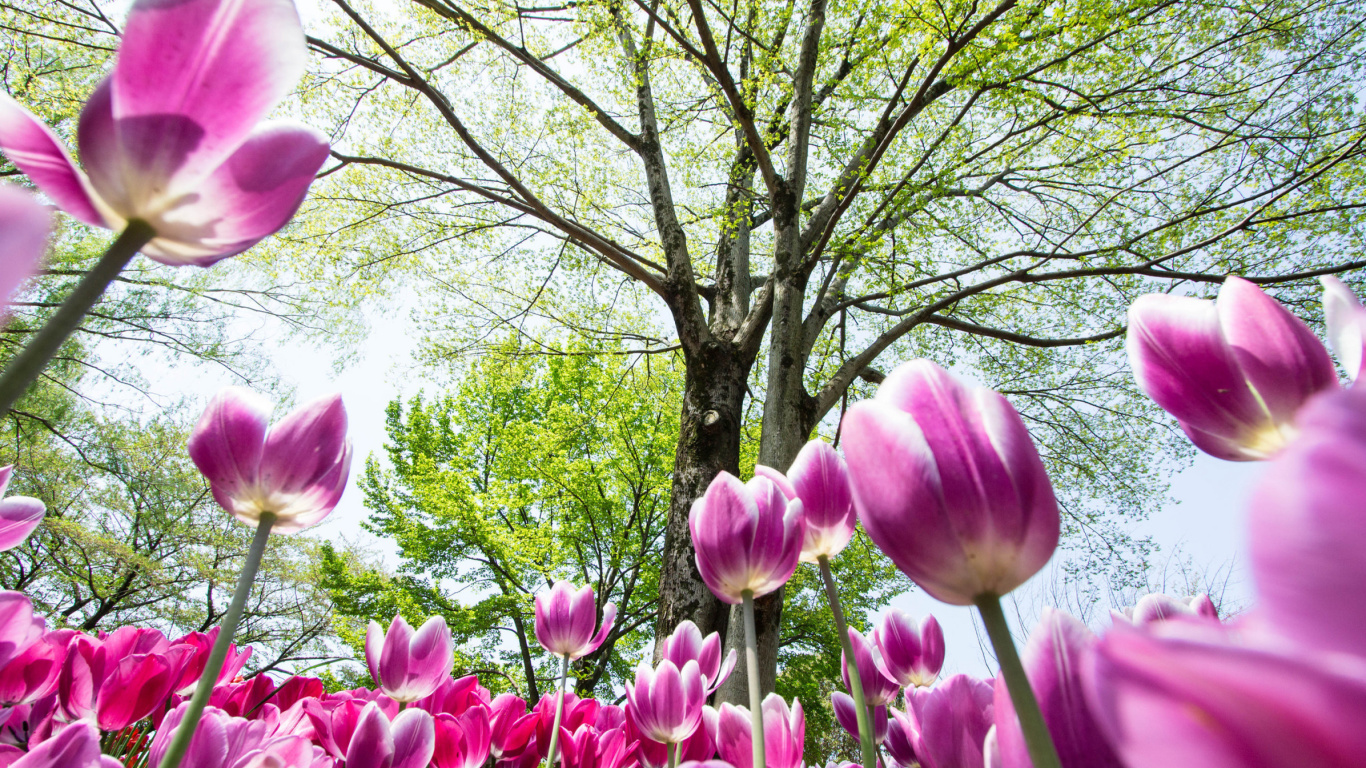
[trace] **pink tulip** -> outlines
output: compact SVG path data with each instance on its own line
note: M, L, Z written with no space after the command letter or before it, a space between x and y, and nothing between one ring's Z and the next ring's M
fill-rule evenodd
M852 697L841 691L834 691L831 695L832 708L837 722L842 727L856 740L861 737L858 731L856 706ZM884 742L887 736L889 723L886 705L879 705L874 708L871 716L874 743L880 745Z
M14 496L0 499L0 551L9 550L23 543L42 520L46 512L44 503L35 498L23 496ZM3 496L12 477L13 464L0 468L0 496Z
M450 677L454 662L454 643L444 618L440 616L431 616L416 633L401 616L396 615L387 633L374 620L369 623L365 641L366 660L372 677L387 695L397 701L410 703L431 695Z
M346 748L345 768L428 768L435 750L435 726L432 716L423 710L409 709L402 711L391 721L375 702L369 702L362 711Z
M50 213L25 190L9 184L0 184L0 269L0 312L7 306L16 289L35 272L45 251L51 227Z
M563 731L560 742L563 746L563 768L625 768L636 765L635 745L628 743L622 730L616 729L600 732L588 725L582 725L574 732Z
M552 654L572 660L592 653L606 640L613 626L617 607L610 602L604 607L601 624L595 636L593 631L597 620L596 603L591 585L576 591L567 581L557 581L548 591L540 593L535 597L535 618L534 629L537 640L544 649Z
M180 679L175 690L184 696L193 690L205 668L210 652L220 630L218 626L206 632L195 632L189 633L175 641L176 645L186 645L192 649L192 653L188 658ZM220 683L232 681L241 671L253 653L253 648L249 646L239 651L236 644L231 644L225 661L215 680Z
M292 88L305 68L307 52L297 12L290 0L255 0L239 3L209 0L168 3L140 0L129 11L115 68L89 98L78 125L78 142L86 173L77 168L56 136L33 115L0 93L0 149L67 213L89 225L120 230L131 220L146 221L157 235L142 251L161 263L207 265L245 250L282 227L294 214L330 149L322 134L292 122L261 120Z
M1298 649L1268 650L1231 643L1223 629L1179 619L1132 627L1117 623L1097 644L1089 682L1091 709L1127 768L1360 768L1366 749L1366 676L1360 663L1334 663L1332 658Z
M627 687L626 691L634 723L645 738L665 744L679 744L692 735L700 725L705 698L704 683L696 661L688 661L681 670L670 660L664 658L654 670L643 662L636 668L634 684Z
M489 702L489 690L480 685L476 675L468 675L457 679L445 677L431 694L413 703L413 706L423 709L434 715L442 713L458 716L475 706L487 709Z
M1363 361L1363 351L1366 347L1366 310L1345 283L1333 276L1320 277L1324 290L1323 305L1328 342L1351 380L1359 379Z
M710 697L732 672L736 662L737 655L734 648L728 653L723 663L721 657L721 645L719 633L713 632L704 639L696 625L691 620L684 620L675 629L671 635L663 640L661 647L661 658L670 660L680 669L689 661L696 661L703 678L706 696Z
M346 437L347 417L339 394L320 398L301 407L267 430L270 407L265 400L246 390L230 387L220 392L208 405L191 435L188 447L191 458L207 480L217 502L244 523L255 526L263 513L274 513L273 532L296 533L324 519L339 502L349 474L351 447Z
M806 526L800 558L802 562L815 563L821 557L833 559L847 546L855 531L856 519L845 461L833 447L821 440L812 440L801 449L787 473L787 477L801 502Z
M1204 452L1226 460L1261 460L1276 454L1293 433L1294 414L1315 393L1337 387L1337 374L1323 345L1304 323L1250 282L1233 276L1226 279L1216 301L1152 293L1141 297L1129 308L1128 356L1139 385L1157 404L1174 416L1191 441Z
M1318 397L1305 408L1299 417L1300 435L1267 469L1251 498L1249 540L1254 580L1269 622L1278 632L1314 649L1344 651L1366 657L1366 561L1361 554L1366 546L1366 515L1362 514L1361 500L1366 494L1366 388L1359 386Z
M483 706L472 706L459 716L443 713L435 715L435 750L433 754L432 763L435 768L481 768L490 755L491 728L488 709Z
M1201 595L1183 599L1174 598L1165 594L1152 593L1140 598L1127 618L1134 624L1141 624L1169 619L1179 616L1206 619L1218 625L1219 621L1217 609L1208 595Z
M48 633L0 667L0 706L7 707L30 703L54 693L66 655L67 644L74 633L70 630L61 630Z
M212 766L216 768L292 768L296 766L303 768L313 765L314 748L308 739L295 735L277 733L271 724L234 717L213 707L207 707L198 723L182 764L189 767ZM172 736L181 723L188 705L182 704L165 716L149 748L147 765L154 768L160 764Z
M865 698L869 707L879 707L892 703L900 692L900 686L887 670L877 646L853 628L849 628L848 633ZM848 670L848 659L842 652L841 657L841 673L846 690L852 690Z
M689 761L704 760L715 755L718 724L718 712L710 706L702 706L701 724L691 735L678 744L677 753L677 762L681 763ZM668 749L666 744L652 740L643 735L634 721L632 709L628 707L625 711L624 728L628 742L636 742L641 768L662 768L667 765ZM604 729L599 725L599 731Z
M58 735L41 743L16 761L10 764L10 768L124 768L116 758L101 755L99 732L91 725L84 723L74 723L65 727Z
M909 768L921 762L916 754L915 749L919 742L919 725L913 716L894 708L888 708L889 719L884 743L887 753L896 765ZM907 698L913 698L917 693L910 693Z
M762 701L763 727L767 768L801 768L805 734L805 721L800 702L795 699L790 709L784 700L775 693L771 693ZM718 714L717 748L721 758L736 768L753 768L750 712L747 708L723 703Z
M923 624L917 624L915 620L898 609L891 609L886 613L880 626L873 634L873 639L881 653L885 670L904 688L931 686L937 678L945 658L945 644L941 627L933 616L927 616Z
M22 593L13 591L2 591L0 595L0 666L5 666L44 638L45 630L45 619L33 615L33 607L29 598Z
M494 698L490 706L490 749L492 756L496 759L518 754L523 750L536 731L538 716L527 712L525 701L513 694L505 693Z
M1002 396L989 390L967 388L929 360L919 360L900 366L881 384L875 398L853 405L844 421L845 447L856 510L868 536L907 575L937 600L967 606L982 597L1005 595L1043 567L1056 548L1060 527L1059 511L1047 475L1022 419Z
M1085 625L1067 614L1045 607L1041 620L1032 633L1022 655L1022 661L1063 768L1123 768L1119 759L1104 737L1086 703L1082 674L1097 640ZM994 717L998 754L1002 768L1032 768L1023 734L1003 678L997 678L994 696Z
M591 725L595 723L601 705L596 699L579 697L571 692L565 692L561 725L563 729L573 732L583 725ZM555 712L558 692L544 694L531 713L536 717L535 729L535 747L544 758L548 750L555 718Z
M917 689L908 696L909 710L904 713L893 710L893 717L898 720L902 734L909 736L914 753L924 768L975 768L983 765L983 742L993 722L993 689L991 684L963 675L954 675L933 689Z
M805 527L801 501L787 499L777 484L761 476L746 484L722 471L710 484L702 498L694 502L689 517L689 525L696 553L696 563L703 580L718 599L731 604L740 604L744 593L757 597L776 591L790 578L798 564Z

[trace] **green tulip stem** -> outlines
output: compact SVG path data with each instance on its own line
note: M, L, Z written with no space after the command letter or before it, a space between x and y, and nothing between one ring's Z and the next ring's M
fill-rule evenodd
M864 690L858 670L844 615L842 610L828 557L822 554L818 559L818 565L824 584L827 598L831 607L841 647L844 653L851 691L855 706L861 751L864 768L878 768L876 744L873 737L873 728Z
M547 755L547 768L553 768L556 759L559 736L564 707L566 683L569 665L569 656L565 654L562 658L562 668L559 683L554 720L549 748Z
M1035 768L1061 768L1060 760L1015 646L998 596L989 594L978 597L975 602L995 651L1013 705L1017 715L1031 760Z
M755 768L766 768L766 747L764 737L762 705L762 693L760 684L758 655L754 608L754 595L752 590L742 591L742 608L745 636L746 666L751 719L751 732L753 761L751 765Z

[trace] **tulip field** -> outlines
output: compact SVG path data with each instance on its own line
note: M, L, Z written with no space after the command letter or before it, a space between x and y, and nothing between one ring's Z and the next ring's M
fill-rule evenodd
M0 297L5 303L0 406L15 459L0 471L0 661L0 768L1362 768L1366 763L1366 416L1365 198L1366 134L1359 103L1366 22L1361 4L1207 6L1189 0L795 3L616 0L475 6L418 0L410 7L280 0L54 0L0 8L0 29L15 46L0 105ZM232 371L243 317L272 306L293 335L345 342L344 322L409 300L417 360L459 383L388 404L384 454L356 455L354 415L384 406L335 393L296 404L281 383L243 373L211 397L158 401L158 376L108 366L117 344L151 343ZM1155 550L1141 525L1175 467L1195 454L1263 466L1240 522L1253 601L1232 611L1204 591L1139 594L1099 616L1049 602L1023 627L1017 601L1049 568L1094 606L1098 583L1133 585ZM886 604L912 589L979 622L989 676L958 674L939 619ZM380 556L319 534L358 493ZM141 419L100 386L138 389L156 416ZM183 494L212 515L155 517ZM172 450L139 466L133 458L169 440Z

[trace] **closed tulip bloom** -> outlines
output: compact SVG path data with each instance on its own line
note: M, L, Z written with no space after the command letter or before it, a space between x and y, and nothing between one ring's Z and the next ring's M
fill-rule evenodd
M914 751L919 741L918 723L904 712L889 706L887 732L884 743L888 755L897 766L911 767L921 762ZM908 692L908 698L913 698L917 692Z
M94 727L86 723L74 723L65 727L55 736L39 744L26 754L9 764L9 768L123 768L117 758L101 755L100 734Z
M900 691L900 686L885 668L881 655L876 645L853 628L849 628L848 633L865 698L869 706L883 706L893 702ZM848 659L842 652L841 659L841 674L846 689L852 689L848 672Z
M664 658L654 670L644 663L636 668L634 684L626 688L634 723L642 735L651 740L666 744L679 744L694 733L701 723L702 711L706 699L703 681L696 661L687 661L681 670L670 660Z
M346 437L347 416L339 395L327 396L307 403L268 429L271 406L262 398L247 390L231 387L220 392L208 405L191 435L188 446L190 456L206 479L217 502L242 522L255 526L265 512L275 515L272 532L296 533L324 519L338 504L350 473L351 447Z
M397 701L411 703L430 695L450 677L454 660L454 645L450 631L443 617L433 615L415 633L402 616L396 615L387 633L374 620L369 623L365 641L366 660L372 677L385 694Z
M944 662L945 644L942 630L934 616L927 616L924 622L919 624L911 617L898 609L892 609L887 612L878 628L873 634L873 639L881 653L885 670L904 688L929 686L936 680Z
M316 131L289 121L261 121L300 79L308 54L297 13L291 0L155 2L135 1L123 26L121 47L112 73L95 90L82 112L77 132L85 173L72 162L65 147L45 125L7 96L0 94L0 150L64 211L88 225L121 230L132 220L146 221L156 234L142 252L161 263L206 265L243 251L282 227L292 217L329 152L327 140Z
M1329 344L1350 379L1354 381L1359 378L1363 362L1363 350L1366 346L1366 310L1352 291L1338 278L1324 275L1320 280L1324 289L1323 303L1325 324Z
M0 595L0 666L8 665L11 661L42 640L45 633L45 622L42 617L34 615L32 603L28 597L21 592L3 591Z
M435 751L435 729L432 716L423 710L412 708L402 711L391 721L375 702L369 702L362 711L346 750L345 768L427 768Z
M861 738L858 731L856 706L852 697L841 691L834 691L831 695L832 708L838 723L843 728L855 739ZM889 722L886 705L880 705L874 708L872 715L873 737L876 744L881 745L885 740L888 732Z
M804 534L804 522L801 501L789 501L777 484L758 476L747 486L729 473L721 472L710 484L702 498L694 502L689 517L689 525L696 554L696 563L703 580L718 599L730 604L741 604L744 592L756 597L775 591L789 579L797 566Z
M1056 549L1061 524L1057 505L1041 460L1021 417L1001 395L990 390L966 387L929 360L917 360L899 367L881 384L875 398L853 405L844 421L845 447L855 505L866 534L898 567L933 597L951 604L970 605L980 597L1005 595L1043 567Z
M763 728L765 740L767 768L801 768L805 733L805 721L800 702L794 698L791 708L775 693L769 693L762 702ZM747 708L723 703L718 713L718 727L717 746L720 757L735 768L753 768L750 712Z
M490 755L491 729L488 708L476 705L469 708L457 717L443 712L435 716L435 748L431 764L437 768L481 768Z
M4 254L0 261L0 316L16 289L35 272L45 251L51 227L50 214L30 193L14 185L0 183L0 254Z
M915 691L910 698L911 709L900 717L903 732L914 735L914 752L924 768L976 768L984 764L983 747L985 737L993 722L993 689L990 683L963 675L954 675L935 688Z
M211 766L219 768L288 768L313 766L314 746L303 736L277 732L274 724L248 720L230 715L216 708L208 707L196 727L183 763L188 767ZM187 706L182 704L166 715L150 745L146 765L154 768L159 765L169 744L170 736L180 727Z
M821 440L812 440L801 449L787 473L787 477L802 505L806 527L800 558L802 562L814 563L822 556L832 559L845 548L854 534L856 521L845 461L833 447Z
M589 585L577 590L567 581L557 581L549 590L536 595L534 628L537 641L547 651L557 656L577 659L593 652L606 640L613 626L617 608L610 602L604 607L601 625L594 635L597 616L594 592Z
M1128 357L1140 387L1161 407L1175 417L1195 446L1215 457L1230 460L1259 460L1269 458L1281 449L1294 432L1294 415L1312 395L1339 385L1332 362L1322 344L1304 323L1251 282L1232 276L1226 279L1216 301L1154 293L1140 297L1129 309Z
M695 624L689 620L684 620L675 629L673 633L662 642L661 657L670 660L680 669L689 661L697 661L704 682L706 697L710 696L731 673L736 663L737 655L734 648L728 653L723 663L721 657L721 644L718 632L711 633L704 638Z
M10 707L30 703L54 693L66 655L66 646L70 639L71 629L48 633L0 667L0 707Z
M564 747L563 762L564 768L626 768L636 763L635 746L627 741L623 729L611 729L601 732L588 725L582 725L574 733L562 732L561 741Z
M703 705L701 723L692 734L677 745L677 762L699 761L708 759L716 754L716 742L719 716L715 708ZM628 742L635 742L641 768L661 768L668 763L668 744L648 739L636 724L632 708L628 707L624 711L624 730ZM605 730L600 722L598 730Z
M1097 639L1086 626L1070 615L1045 607L1041 620L1030 636L1022 656L1022 661L1063 768L1124 768L1087 707L1082 675ZM1032 768L1023 734L1003 679L997 678L994 696L994 717L998 754L1001 768Z
M539 718L534 714L528 714L525 701L511 693L503 693L494 698L490 705L490 748L493 758L498 759L521 752L535 733Z
M1252 570L1262 609L1274 630L1312 648L1347 652L1366 657L1366 546L1366 521L1361 500L1366 497L1366 389L1359 385L1315 399L1300 415L1301 436L1269 465L1251 497L1249 536Z
M44 503L35 498L23 496L12 496L0 499L0 551L9 550L23 543L43 519L46 511ZM13 464L0 468L0 496L4 496L13 472Z
M1139 599L1131 611L1126 608L1127 617L1133 624L1141 624L1173 618L1178 616L1205 619L1218 625L1219 621L1217 609L1207 594L1182 599L1156 593L1146 595Z
M1116 625L1097 644L1089 682L1091 709L1127 768L1360 768L1366 747L1366 677L1358 664L1333 664L1321 655L1293 649L1285 652L1235 645L1217 628L1176 620L1135 627Z

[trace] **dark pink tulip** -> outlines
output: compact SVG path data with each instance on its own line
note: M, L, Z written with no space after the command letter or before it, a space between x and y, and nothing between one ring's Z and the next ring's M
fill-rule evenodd
M311 725L315 735L314 739L328 754L337 759L344 759L353 736L359 724L361 713L372 703L359 700L332 700L308 699L301 702L301 708Z
M1197 448L1226 460L1265 460L1280 450L1293 432L1294 413L1315 393L1337 387L1337 375L1325 348L1304 323L1252 283L1232 275L1224 281L1217 302L1164 294L1143 295L1129 308L1128 357L1140 387L1162 408L1174 416Z
M595 636L594 631L597 620L595 597L590 585L576 591L567 581L557 581L549 590L536 595L534 629L537 640L544 649L555 655L573 660L594 652L605 641L612 629L616 613L616 606L610 602L604 607L601 625Z
M691 760L705 760L715 755L718 724L718 712L710 706L703 706L702 711L702 722L692 735L678 745L678 762L682 763ZM625 712L625 721L624 728L628 742L637 742L637 752L642 768L661 768L667 764L667 744L646 738L634 722L632 710L628 707Z
M217 685L212 692L208 703L232 716L239 717L248 717L253 710L265 703L274 700L275 688L274 680L267 675L256 675L247 680L234 683L230 682Z
M893 717L899 719L902 733L910 736L914 752L924 768L976 768L983 765L983 742L993 722L993 689L990 683L963 675L954 675L935 688L915 690L909 697L909 710L905 713L893 712Z
M696 661L703 678L708 698L733 671L737 657L734 648L728 653L723 663L721 657L721 645L719 633L714 632L703 638L697 626L691 620L684 620L662 643L660 656L673 662L680 669L689 661Z
M435 715L435 749L431 763L436 768L481 768L490 755L491 728L488 709L483 706L472 706L459 716L443 713Z
M13 658L0 669L0 706L8 707L30 703L53 693L56 689L58 679L66 654L66 647L72 633L68 630L49 633Z
M1323 303L1327 336L1329 343L1349 377L1354 381L1359 378L1363 362L1363 351L1366 347L1366 310L1350 289L1338 278L1331 276L1320 277L1324 290Z
M998 392L964 386L931 361L921 359L900 366L881 384L875 398L853 405L844 421L845 447L856 510L868 536L906 574L936 599L965 606L982 596L1007 594L1044 566L1056 548L1061 524L1057 505L1042 463L1021 417Z
M207 480L217 502L244 523L255 526L264 512L276 515L272 532L295 533L323 520L339 502L349 475L351 448L346 436L347 416L339 394L326 397L307 403L267 430L271 406L263 399L247 390L233 387L224 389L212 400L193 431L188 446L190 456Z
M101 729L107 731L120 730L148 716L171 696L180 677L180 671L191 651L186 646L176 646L162 653L135 654L117 661L99 686L96 702L97 721Z
M900 690L900 686L887 670L877 646L853 628L849 628L848 633L865 698L870 707L884 706L894 701ZM848 671L848 659L842 652L841 657L841 674L846 689L851 689Z
M282 227L293 216L330 149L320 133L289 121L261 121L302 75L308 53L294 4L285 0L257 0L241 3L205 0L171 3L135 1L123 28L122 44L112 73L96 88L81 115L77 136L85 174L72 162L62 144L49 129L10 98L0 94L0 149L67 213L86 224L120 230L133 218L149 223L157 235L142 251L162 263L207 265L245 250Z
M720 759L702 760L688 761L680 764L678 768L738 768L730 763Z
M1358 660L1334 659L1300 649L1268 650L1234 644L1220 628L1178 619L1134 627L1117 624L1097 643L1088 686L1092 709L1127 768L1359 768L1366 750L1366 674Z
M191 692L203 672L213 645L220 628L215 627L207 632L192 632L174 641L174 645L184 645L192 649L175 690L183 696ZM217 683L229 682L236 678L252 655L254 649L249 646L239 650L236 644L231 644L223 666L216 678Z
M526 748L528 742L535 734L539 716L527 713L526 702L513 694L505 693L495 697L490 705L491 753L495 759L518 754Z
M421 708L434 715L442 713L459 716L472 707L480 707L487 708L489 703L489 690L480 685L476 675L468 675L457 679L445 678L433 693L413 703L413 706Z
M802 503L806 528L800 559L804 562L813 563L823 556L833 560L847 545L855 531L856 519L845 461L833 447L821 440L812 440L801 449L787 473L787 477Z
M410 703L431 695L450 677L454 661L454 645L450 631L443 617L431 616L416 633L401 616L396 616L386 633L377 622L370 621L365 640L366 659L373 679L387 695L397 701Z
M1168 619L1180 616L1208 619L1217 624L1219 620L1217 610L1207 594L1184 599L1180 599L1153 592L1140 598L1132 610L1130 621L1135 624L1140 624Z
M886 737L884 743L887 753L896 765L909 767L921 762L914 751L919 742L919 726L914 717L894 708L888 708L889 719ZM909 696L913 698L916 694L911 692Z
M570 692L565 693L561 724L561 728L574 732L582 725L591 725L595 723L601 704L594 698L581 698ZM532 713L536 717L535 746L543 758L549 749L550 735L554 724L557 693L547 693L539 700Z
M10 768L123 768L116 758L101 755L100 734L93 726L85 723L74 723L63 728L60 733L36 746L27 754L10 764Z
M628 743L623 730L615 729L600 732L588 725L582 725L572 734L566 730L562 731L560 742L564 748L562 765L566 768L625 768L636 764L635 744Z
M44 253L51 228L51 217L47 209L25 190L9 184L0 184L0 253L5 255L0 261L0 315L3 313L16 289L35 272Z
M775 693L769 693L761 703L766 752L767 768L801 768L805 734L805 721L800 702L795 699L790 709L784 700ZM717 748L721 758L736 768L753 768L750 712L747 708L723 703L718 714Z
M1082 674L1097 639L1085 625L1067 614L1045 607L1040 623L1031 634L1022 655L1022 661L1056 749L1063 768L1124 768L1099 728L1086 703ZM1023 734L1003 678L998 678L995 685L994 710L998 754L1003 768L1032 768Z
M851 696L841 691L834 691L831 695L831 701L836 720L853 738L859 739L860 735L858 731L856 706ZM872 712L872 720L874 743L881 745L887 737L889 723L886 705L878 705Z
M681 670L670 660L664 658L654 670L643 662L636 668L634 684L626 688L632 718L640 733L649 740L666 744L679 744L692 735L700 725L706 697L703 679L696 661L688 661Z
M196 727L183 763L188 768L207 766L226 768L305 768L314 765L314 746L303 736L278 733L272 724L235 717L214 707L207 707ZM187 705L180 705L165 716L148 750L147 766L154 768L160 764L172 736L181 724Z
M719 599L730 604L741 604L743 593L749 592L756 598L780 588L791 576L797 566L804 535L804 520L800 501L787 499L777 484L760 475L746 485L727 472L721 472L710 484L703 497L693 503L688 520L696 555L696 564L705 583Z
M1366 559L1361 555L1366 544L1366 519L1360 502L1366 495L1366 388L1359 386L1317 398L1304 409L1299 420L1301 434L1268 468L1252 495L1249 534L1253 575L1265 614L1276 631L1310 647L1366 655Z
M13 591L2 591L0 595L0 666L4 666L43 639L45 632L45 620L33 614L32 603L28 597L22 593Z
M346 749L345 768L427 768L435 751L435 728L432 716L423 710L409 709L401 712L391 721L374 702L369 702L362 711Z
M46 512L44 503L35 498L23 496L15 496L0 499L0 551L9 550L23 543L42 520ZM0 496L4 495L12 476L13 464L0 468ZM4 295L0 293L0 301L4 300Z
M872 638L881 652L885 670L904 688L919 687L929 687L937 678L945 658L945 644L941 627L933 616L927 616L924 622L919 624L911 617L898 609L891 609L886 614Z

